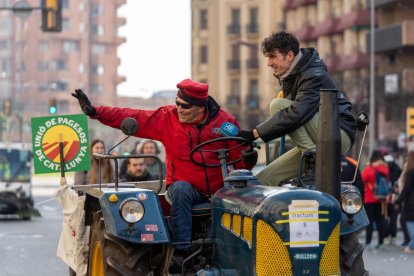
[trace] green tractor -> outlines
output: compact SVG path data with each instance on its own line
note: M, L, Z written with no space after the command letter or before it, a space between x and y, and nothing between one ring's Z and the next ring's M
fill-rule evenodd
M212 195L211 202L193 206L193 219L192 254L179 262L175 258L170 232L169 205L164 193L162 180L132 184L116 183L110 185L75 187L86 192L85 213L85 222L91 229L89 248L88 275L171 275L169 271L173 267L178 275L260 275L366 275L362 258L364 246L359 243L357 235L368 223L359 191L350 183L340 186L340 145L337 108L336 103L337 95L335 91L321 92L320 120L316 158L316 178L300 178L280 187L263 186L249 170L236 170L228 174L227 166L240 160L228 160L226 153L231 149L217 149L218 162L214 164L198 164L206 167L221 166L225 186ZM195 153L202 154L209 144L225 140L248 141L237 137L221 137L198 145L191 153L192 161ZM125 134L130 135L131 122L130 121L121 128ZM104 154L96 157L116 159L125 157ZM367 117L360 115L360 124L367 124ZM129 157L149 157L145 155L132 155Z

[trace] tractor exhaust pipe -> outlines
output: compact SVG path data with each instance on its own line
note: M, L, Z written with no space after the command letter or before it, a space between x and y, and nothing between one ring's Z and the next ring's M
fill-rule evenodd
M316 190L330 194L339 200L340 198L340 162L341 146L339 120L338 107L338 89L321 89L318 126L316 150Z

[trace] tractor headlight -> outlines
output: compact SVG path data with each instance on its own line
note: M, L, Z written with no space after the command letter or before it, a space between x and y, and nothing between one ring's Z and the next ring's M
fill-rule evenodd
M347 191L342 194L341 199L341 205L342 209L346 214L353 215L359 212L362 208L363 204L361 195L359 193L352 191Z
M135 223L139 221L143 218L144 214L144 208L142 204L135 198L127 198L121 203L120 208L120 213L122 218L128 223Z

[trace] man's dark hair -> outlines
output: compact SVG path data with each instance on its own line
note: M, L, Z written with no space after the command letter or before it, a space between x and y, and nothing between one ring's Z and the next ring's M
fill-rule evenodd
M277 49L280 53L284 55L288 54L289 50L293 52L295 56L298 54L299 50L299 42L296 37L291 34L284 31L280 31L282 32L273 33L262 41L261 46L262 53L266 56L273 51Z

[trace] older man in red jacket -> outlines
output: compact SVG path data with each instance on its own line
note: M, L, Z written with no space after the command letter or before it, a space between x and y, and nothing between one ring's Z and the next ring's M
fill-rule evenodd
M190 79L186 79L177 84L178 91L175 104L161 107L155 110L143 110L127 108L100 106L92 106L88 98L82 90L78 89L72 95L78 99L82 111L93 119L98 119L101 123L118 129L123 119L130 117L137 119L139 127L134 136L162 141L166 151L166 173L167 193L172 202L170 214L172 223L173 241L182 243L175 249L182 250L184 255L190 246L185 243L191 240L191 233L192 225L191 210L192 206L208 200L210 196L223 186L223 179L220 167L213 167L205 168L190 161L190 153L192 149L201 143L221 136L218 130L224 122L229 122L239 126L234 117L224 111L208 93L208 84L197 82ZM236 168L252 168L257 161L257 151L243 152L243 148L230 152L230 159L237 158L241 155L244 162L235 165ZM213 153L207 154L194 154L195 159L201 163L217 163L217 156ZM228 148L236 142L228 140L212 144L216 149L223 148Z

